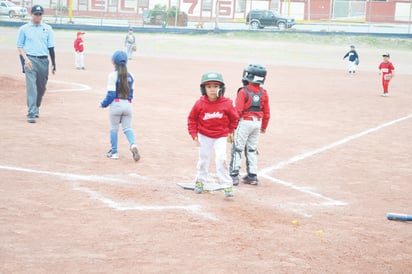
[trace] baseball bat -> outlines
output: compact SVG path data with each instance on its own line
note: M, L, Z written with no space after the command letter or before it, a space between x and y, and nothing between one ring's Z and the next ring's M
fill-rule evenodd
M387 213L387 218L388 220L403 221L412 221L412 215L405 214L393 213Z

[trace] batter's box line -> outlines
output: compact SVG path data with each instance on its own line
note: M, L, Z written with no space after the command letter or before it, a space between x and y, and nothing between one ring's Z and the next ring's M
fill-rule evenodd
M197 215L203 218L215 221L219 220L212 215L202 210L201 206L196 204L192 205L144 205L128 202L117 202L104 196L98 192L86 187L75 186L73 189L88 194L91 198L99 201L108 207L116 210L123 211L149 211L182 210L192 214Z
M218 219L209 213L202 211L200 205L171 205L167 206L157 205L143 205L132 203L117 202L102 195L96 191L86 187L81 187L77 185L73 187L74 190L84 192L94 199L99 201L110 208L123 211L128 210L153 211L176 210L183 210L206 219L217 221ZM83 175L59 172L55 172L10 166L0 165L0 169L21 172L58 177L67 181L76 181L74 182L82 181L102 183L102 182L109 183L127 183L129 181L106 176L88 175ZM146 177L133 173L127 175L133 177L144 178Z
M325 203L321 203L321 205L342 206L347 205L347 203L335 200L331 198L325 196L319 193L309 190L308 188L300 187L292 183L281 180L268 175L267 174L272 172L276 170L279 170L289 165L321 153L347 143L354 140L362 137L368 134L378 131L387 127L406 120L412 118L412 114L390 121L375 127L347 137L323 147L299 154L277 164L267 168L260 170L261 176L271 181L309 195L326 201Z
M260 177L264 177L266 179L294 190L296 190L303 193L308 194L308 195L325 201L326 202L317 203L317 205L328 206L344 206L348 204L346 202L338 201L311 190L307 187L301 187L294 184L293 183L278 179L271 176L265 174L261 174Z

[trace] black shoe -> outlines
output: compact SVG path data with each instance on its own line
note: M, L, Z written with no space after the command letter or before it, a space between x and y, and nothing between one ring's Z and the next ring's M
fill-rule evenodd
M33 116L28 116L27 118L27 122L30 123L36 123L36 118Z
M233 186L235 186L239 185L240 179L239 180L239 175L231 175L232 180L233 184Z
M247 175L242 178L242 182L245 184L256 185L258 185L258 180L256 175L249 175L251 174Z

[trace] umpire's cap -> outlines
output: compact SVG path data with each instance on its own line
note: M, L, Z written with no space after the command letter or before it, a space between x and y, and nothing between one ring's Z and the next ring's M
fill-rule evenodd
M34 14L43 14L44 12L44 10L42 6L38 5L34 5L31 10L31 13Z

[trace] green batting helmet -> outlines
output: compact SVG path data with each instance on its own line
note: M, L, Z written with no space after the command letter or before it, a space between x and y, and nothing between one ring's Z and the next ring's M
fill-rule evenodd
M208 72L204 74L203 74L201 78L200 90L202 95L206 95L205 84L210 83L220 83L220 90L218 96L222 96L224 94L225 90L225 86L222 74L221 74L217 72Z

